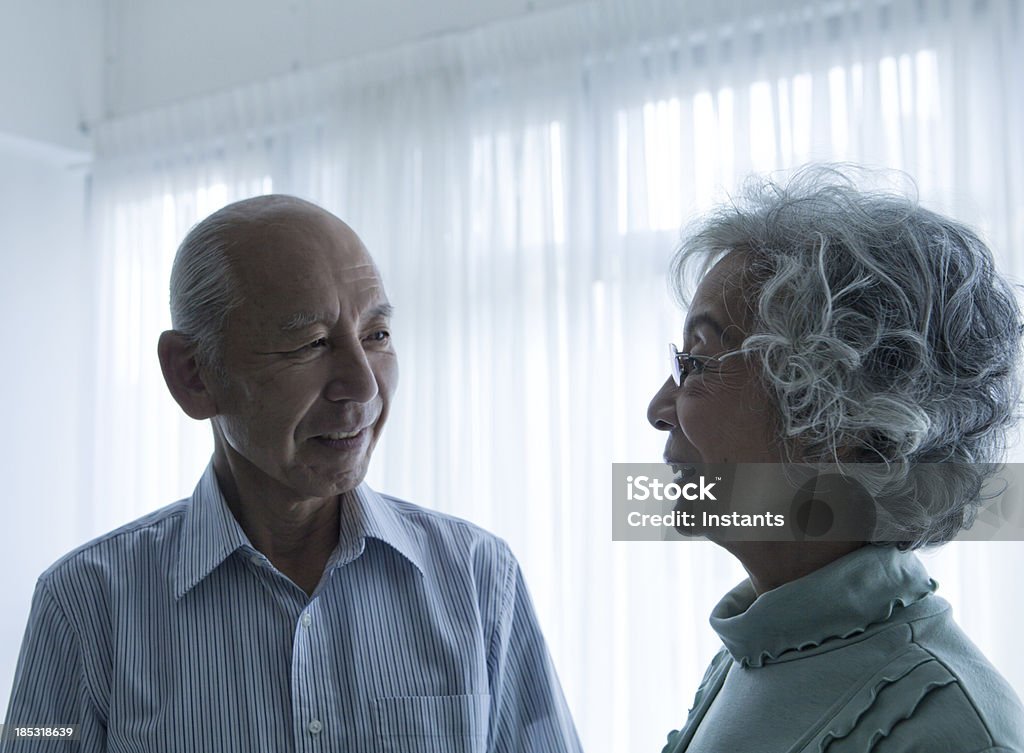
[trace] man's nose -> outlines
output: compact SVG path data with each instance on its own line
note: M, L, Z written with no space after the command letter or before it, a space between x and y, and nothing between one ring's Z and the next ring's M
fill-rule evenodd
M676 414L673 394L678 387L671 375L654 396L649 405L647 413L648 420L655 429L667 431L677 427L678 421Z
M362 403L369 402L378 395L377 379L361 342L349 347L338 347L332 358L330 379L325 390L325 396L328 400L335 401L351 400Z

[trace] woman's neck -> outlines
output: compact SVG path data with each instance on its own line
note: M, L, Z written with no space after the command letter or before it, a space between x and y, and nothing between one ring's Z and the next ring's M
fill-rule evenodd
M757 595L803 577L864 546L867 542L727 542L720 544L738 559L746 571Z

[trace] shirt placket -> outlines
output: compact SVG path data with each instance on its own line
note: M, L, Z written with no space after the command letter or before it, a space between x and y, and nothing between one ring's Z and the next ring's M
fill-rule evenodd
M329 678L318 676L324 666L322 654L325 635L321 599L313 598L302 610L295 621L291 677L293 730L296 753L311 753L340 750L341 730L336 728L340 722L329 704L327 692L331 685Z

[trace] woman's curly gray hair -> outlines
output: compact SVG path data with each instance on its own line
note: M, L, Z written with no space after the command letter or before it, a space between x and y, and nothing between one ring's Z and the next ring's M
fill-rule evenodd
M749 181L738 198L709 215L693 228L673 259L671 280L678 299L687 306L688 279L703 275L724 254L737 250L747 254L742 285L752 322L742 348L757 353L765 388L774 400L781 443L788 460L858 466L856 476L882 504L879 522L885 540L909 548L945 543L974 522L983 485L1002 459L1018 412L1022 342L1021 311L1012 287L997 274L990 250L969 227L918 206L917 199L891 192L859 190L854 180L862 171L848 166L810 166L799 171L784 186L768 180ZM924 474L912 468L939 463Z

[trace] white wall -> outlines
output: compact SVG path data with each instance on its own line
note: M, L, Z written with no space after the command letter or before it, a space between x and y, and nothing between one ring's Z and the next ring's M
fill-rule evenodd
M0 612L0 715L5 712L35 579L51 562L80 541L76 502L85 479L83 472L82 441L86 427L82 421L92 370L85 347L90 340L91 286L86 283L88 266L85 256L84 169L68 165L82 160L80 155L0 136L0 244L3 272L0 276L0 338L4 351L4 368L0 370L0 393L3 397L4 432L0 438L0 472L4 481L4 525L0 526L0 572L5 574L3 589L4 608Z
M3 590L4 609L0 610L0 716L4 715L34 583L41 570L81 540L77 502L84 482L83 438L89 436L83 419L92 371L86 347L91 335L91 291L85 218L86 183L91 138L79 124L93 122L102 112L103 0L0 0L0 189L0 338L4 351L0 382L4 421L0 444L0 475L4 480L4 525L0 526L0 572L4 573Z
M106 102L112 115L124 114L370 52L389 49L414 40L500 21L514 16L580 1L574 0L386 0L292 0L254 3L250 0L159 0L108 0Z
M0 0L0 125L0 134L12 135L83 151L90 151L90 138L79 126L94 122L102 113L103 40L104 0Z

